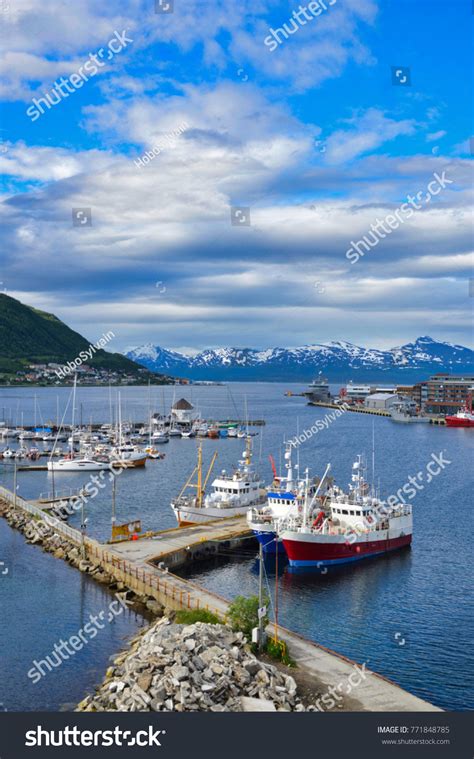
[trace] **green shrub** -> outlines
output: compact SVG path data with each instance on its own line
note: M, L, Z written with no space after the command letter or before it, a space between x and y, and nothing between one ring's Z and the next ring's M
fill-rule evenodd
M296 663L291 658L289 654L287 645L284 641L269 637L266 642L265 651L270 657L290 667L295 667Z
M227 616L233 629L244 633L248 640L251 640L252 634L252 630L259 625L258 615L259 601L258 596L252 596L247 598L243 596L237 596L229 608ZM266 616L263 621L264 629L268 623L268 619ZM264 599L264 604L268 606L268 599Z
M211 612L205 609L200 609L198 610L177 610L175 618L175 622L179 624L193 624L197 622L200 622L212 624L222 624L219 618Z

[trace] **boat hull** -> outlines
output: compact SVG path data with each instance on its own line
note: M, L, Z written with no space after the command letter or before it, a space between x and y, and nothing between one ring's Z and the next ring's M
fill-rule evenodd
M263 554L285 554L285 549L281 540L279 540L275 532L271 531L265 531L254 529L253 532L258 541L262 546Z
M381 555L411 545L412 533L378 539L372 539L350 543L349 541L339 542L316 541L311 539L310 535L306 536L296 533L283 533L282 540L290 565L298 567L327 566L349 563Z
M61 472L96 471L105 470L110 468L110 464L101 462L76 460L72 459L73 460L55 461L47 461L47 467L48 471Z
M447 416L445 419L447 427L474 427L474 420L467 419L454 416Z
M179 526L186 526L238 516L242 516L246 514L248 510L248 506L232 507L224 509L200 507L190 508L179 508L173 506L173 510L177 519Z

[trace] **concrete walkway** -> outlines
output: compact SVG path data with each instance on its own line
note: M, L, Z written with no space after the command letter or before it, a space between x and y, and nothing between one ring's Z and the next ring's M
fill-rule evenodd
M291 657L297 664L299 669L303 669L309 675L315 678L315 687L322 682L327 689L332 686L333 694L328 693L328 698L320 706L323 711L327 710L328 699L337 700L334 693L343 695L346 707L353 711L424 712L439 712L443 710L411 694L389 680L371 671L368 661L365 668L338 654L315 644L288 630L279 627L279 637L287 643ZM273 633L273 624L268 629ZM358 673L362 672L365 677L361 677ZM350 694L346 693L350 687Z

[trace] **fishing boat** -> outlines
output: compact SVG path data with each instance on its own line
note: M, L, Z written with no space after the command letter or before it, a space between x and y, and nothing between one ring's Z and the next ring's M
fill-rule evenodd
M445 416L446 425L450 427L474 427L474 414L472 410L472 394L469 394L466 401L465 407L454 415Z
M251 437L248 436L243 457L236 469L230 473L223 471L212 483L210 494L204 495L204 486L201 499L195 500L188 504L172 505L180 525L199 523L246 514L249 508L260 506L266 501L266 493L263 482L252 466L252 458ZM205 483L206 485L211 472L208 472ZM212 466L217 456L217 452L212 460ZM199 459L198 461L198 482L199 478Z
M197 463L191 474L177 498L171 501L171 506L178 522L179 526L183 526L206 520L200 520L199 517L202 512L204 504L205 489L217 456L217 452L214 453L206 475L203 481L202 460L202 443L198 447L198 456ZM192 481L195 476L196 478L195 482Z
M373 491L369 493L369 486L364 477L365 465L359 455L353 465L351 482L348 494L335 486L327 497L321 498L317 492L311 499L308 488L302 516L292 516L278 523L278 534L282 541L291 566L298 567L317 567L343 564L377 556L411 545L413 526L411 506L404 503L392 506L381 500Z
M292 443L287 443L284 456L286 475L278 475L273 457L269 456L274 476L272 484L267 491L267 499L263 508L253 508L247 511L247 521L248 525L263 548L264 553L284 553L284 547L277 534L277 520L285 519L291 514L297 515L302 514L304 501L306 495L305 486L305 481L294 477L292 461ZM315 490L319 482L316 477L311 484L311 494Z

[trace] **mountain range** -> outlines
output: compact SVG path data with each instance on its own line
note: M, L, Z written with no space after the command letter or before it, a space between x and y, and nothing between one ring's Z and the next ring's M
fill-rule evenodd
M146 344L127 351L126 356L154 372L161 372L195 380L236 381L309 381L321 372L331 381L346 381L350 379L362 381L410 382L419 381L434 373L447 372L455 374L474 373L474 351L464 346L436 341L427 335L398 347L387 350L366 348L347 342L330 342L291 348L271 348L264 350L248 348L227 348L209 349L192 356L150 344Z

